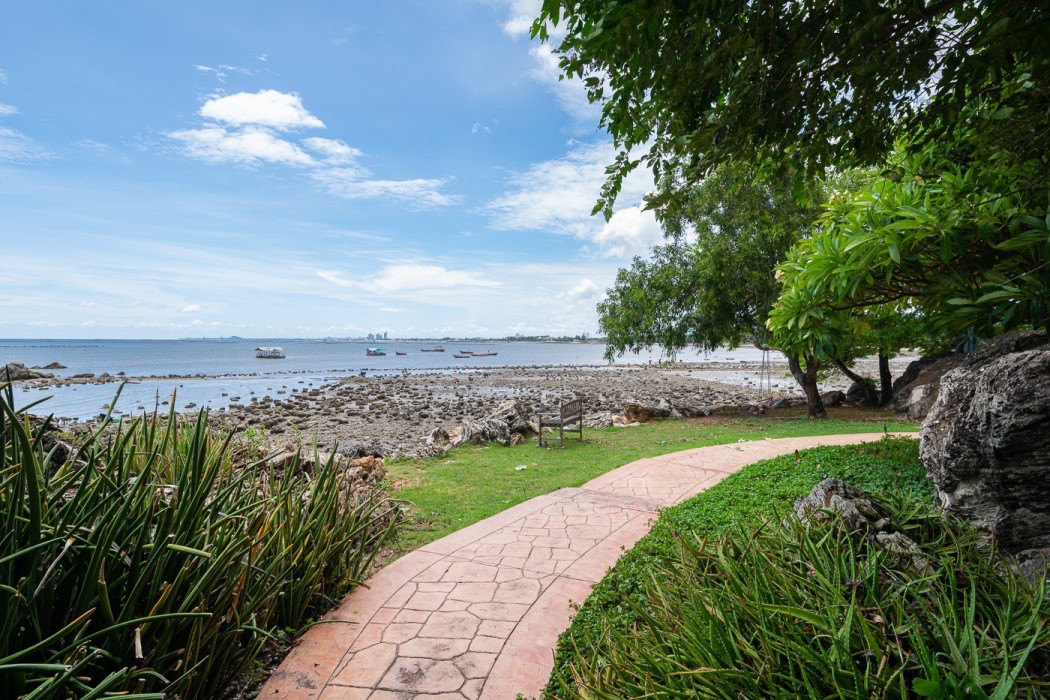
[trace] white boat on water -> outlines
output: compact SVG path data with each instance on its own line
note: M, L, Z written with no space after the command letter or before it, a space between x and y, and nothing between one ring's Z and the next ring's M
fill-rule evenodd
M256 357L260 359L283 359L286 357L282 348L274 346L275 347L258 347L255 349Z
M381 347L376 347L372 348L366 348L366 356L385 356L386 354L385 349Z

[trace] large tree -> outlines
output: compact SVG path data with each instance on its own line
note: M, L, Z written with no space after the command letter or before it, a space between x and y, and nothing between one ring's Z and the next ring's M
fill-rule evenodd
M765 322L782 288L775 276L775 267L784 260L788 250L813 224L820 210L817 206L803 204L793 195L791 174L772 179L758 177L755 169L737 163L721 166L701 183L690 188L681 206L663 218L663 225L671 240L667 245L655 248L650 259L636 258L631 267L620 271L615 284L599 307L600 326L606 335L608 356L657 345L672 353L691 345L711 349L723 345L736 346L747 341L765 349L771 347L772 336ZM821 362L810 353L797 353L787 349L790 370L806 394L810 416L827 417L817 385ZM818 189L810 199L817 202L822 195Z
M584 79L592 100L603 104L603 122L620 150L599 204L608 216L624 176L641 161L651 167L660 182L679 177L695 183L718 164L733 160L790 165L801 176L821 175L825 167L879 164L899 136L906 133L923 144L952 132L963 117L996 137L1004 149L1046 159L1050 122L1050 3L1030 0L773 0L716 2L708 0L545 0L533 33L543 39L558 38L563 73ZM963 113L967 104L990 97L1000 105L994 113ZM683 190L665 187L652 203L664 207Z
M843 315L901 306L919 311L945 343L962 336L987 337L1018 328L1049 329L1050 314L1050 193L1042 180L1044 166L1038 159L1021 157L986 141L983 134L962 131L955 137L914 149L904 148L890 160L890 168L863 187L833 196L817 229L794 247L780 271L785 287L769 322L779 341L800 351L833 353L841 338L838 321Z

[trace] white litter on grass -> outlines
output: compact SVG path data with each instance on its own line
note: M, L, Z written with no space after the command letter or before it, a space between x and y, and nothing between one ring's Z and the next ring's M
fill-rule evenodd
M517 465L515 468L516 471L521 471L527 469L527 465L521 464L523 465Z

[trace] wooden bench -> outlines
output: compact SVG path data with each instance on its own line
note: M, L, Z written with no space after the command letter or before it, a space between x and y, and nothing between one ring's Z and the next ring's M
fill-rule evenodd
M561 447L564 447L565 433L577 433L581 441L583 436L583 419L582 402L579 398L561 404L559 412L555 413L542 413L538 415L539 423L539 436L538 447L543 447L554 441L554 437L545 437L544 427L558 428L560 436L556 439ZM570 427L574 424L578 424L577 427Z

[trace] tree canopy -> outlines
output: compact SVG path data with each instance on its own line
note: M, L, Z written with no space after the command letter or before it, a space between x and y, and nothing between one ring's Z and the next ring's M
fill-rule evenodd
M636 258L631 267L620 271L615 285L599 307L600 326L607 337L608 356L657 344L672 353L691 344L710 349L726 344L732 346L754 341L758 346L768 346L772 337L765 321L782 288L773 273L775 266L785 260L788 250L814 222L821 210L814 204L803 204L793 195L791 174L771 179L759 178L753 168L737 162L717 168L710 177L689 189L682 206L661 221L671 241L654 249L650 259ZM811 200L818 203L822 195L816 190Z
M967 334L986 337L1021 327L1048 328L1050 308L1050 193L1040 181L1042 162L986 148L978 134L964 134L916 150L904 148L890 160L890 167L863 187L833 195L814 233L799 242L779 271L785 287L769 322L779 342L804 352L835 352L841 315L883 306L917 310L929 319L932 330L945 341Z
M583 79L593 101L603 103L603 123L620 149L597 208L609 215L624 176L641 162L652 168L659 182L678 177L694 183L719 164L732 160L790 165L799 175L818 175L828 166L848 167L877 164L903 133L924 144L953 130L972 101L993 97L1000 122L994 128L1004 148L1045 156L1050 129L1050 3L1021 0L896 0L715 2L702 0L545 0L532 32L543 39L560 38L559 52L564 75ZM666 187L650 204L663 207L682 190ZM990 115L970 115L986 123Z

